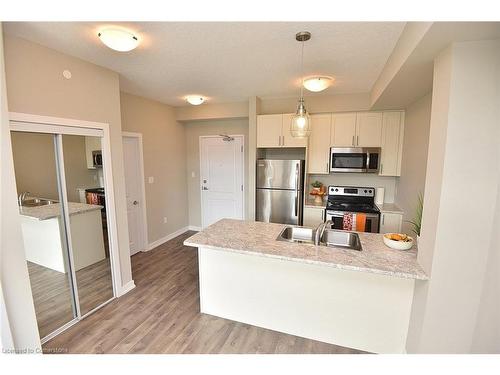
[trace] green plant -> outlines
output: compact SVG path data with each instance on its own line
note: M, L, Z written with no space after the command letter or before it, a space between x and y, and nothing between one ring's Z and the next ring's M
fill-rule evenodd
M416 208L415 216L413 220L408 221L413 227L412 231L418 236L420 236L421 227L421 223L423 210L423 195L420 191L418 195L418 200Z
M324 185L319 181L317 180L312 183L312 187L316 188L320 188Z

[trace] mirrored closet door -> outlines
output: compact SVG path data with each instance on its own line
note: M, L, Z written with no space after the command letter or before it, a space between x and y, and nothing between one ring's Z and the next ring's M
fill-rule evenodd
M102 137L96 129L96 135L89 135L11 131L14 164L24 245L36 315L40 335L43 343L115 297L112 267L112 251L109 239L105 177L101 143Z

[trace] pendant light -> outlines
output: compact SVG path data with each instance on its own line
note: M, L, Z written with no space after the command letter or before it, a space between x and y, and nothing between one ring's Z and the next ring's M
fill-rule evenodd
M301 84L300 97L298 103L297 109L295 114L292 118L290 129L291 135L296 138L301 138L308 137L311 131L310 123L310 119L305 107L303 93L304 81L303 66L304 46L304 42L311 38L311 33L306 31L296 33L296 40L302 43L301 54L301 77L302 81Z

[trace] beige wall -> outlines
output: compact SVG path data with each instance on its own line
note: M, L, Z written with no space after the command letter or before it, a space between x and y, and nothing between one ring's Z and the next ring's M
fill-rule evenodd
M146 183L146 201L149 244L188 226L188 201L186 187L186 147L184 126L176 121L173 108L165 104L121 92L122 127L124 131L137 132L143 134L144 169L146 180L150 177L154 177L154 184ZM163 222L163 217L167 217L167 223Z
M19 38L6 36L4 41L7 89L9 111L101 122L109 124L115 199L121 271L121 286L126 285L132 278L131 272L123 164L119 86L118 74L109 70ZM61 73L66 69L72 71L72 79L66 80Z
M58 200L58 193L53 136L48 134L12 132L12 145L16 177L17 193L28 191L34 196ZM63 143L64 161L68 199L72 202L79 202L79 196L77 188L86 188L98 186L97 171L87 168L85 152L85 136L63 135Z
M233 135L245 135L245 140L244 153L245 161L248 160L248 119L227 119L225 120L211 120L185 123L186 138L187 176L187 187L189 199L189 225L199 227L201 227L201 211L200 180L199 137L205 135L218 135L223 133ZM245 162L245 212L249 212L247 204L248 200L248 163Z
M432 94L430 93L406 108L401 175L397 180L396 185L396 196L395 201L404 212L403 233L411 233L412 226L406 221L413 220L415 215L419 192L424 193L425 178L427 163L427 156L432 98Z
M369 93L362 93L358 94L345 94L318 96L305 96L305 102L306 108L309 113L356 111L364 111L370 109L370 97ZM296 111L298 97L293 97L289 98L261 98L260 103L260 108L258 114L291 113Z
M408 351L414 353L466 353L479 350L500 353L500 335L498 318L492 319L498 309L498 304L487 301L488 296L499 296L500 286L496 281L500 266L491 255L493 246L498 253L498 212L500 205L497 199L500 186L500 129L497 122L500 117L500 93L498 89L500 82L500 41L490 41L455 43L440 54L435 62L429 146L425 190L423 222L418 259L430 277L429 281L416 283L407 346ZM481 336L485 331L492 334Z

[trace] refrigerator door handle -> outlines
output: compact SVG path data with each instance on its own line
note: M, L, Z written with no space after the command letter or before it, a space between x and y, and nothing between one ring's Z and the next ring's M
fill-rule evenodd
M295 180L295 216L298 216L299 195L299 164L296 165Z

